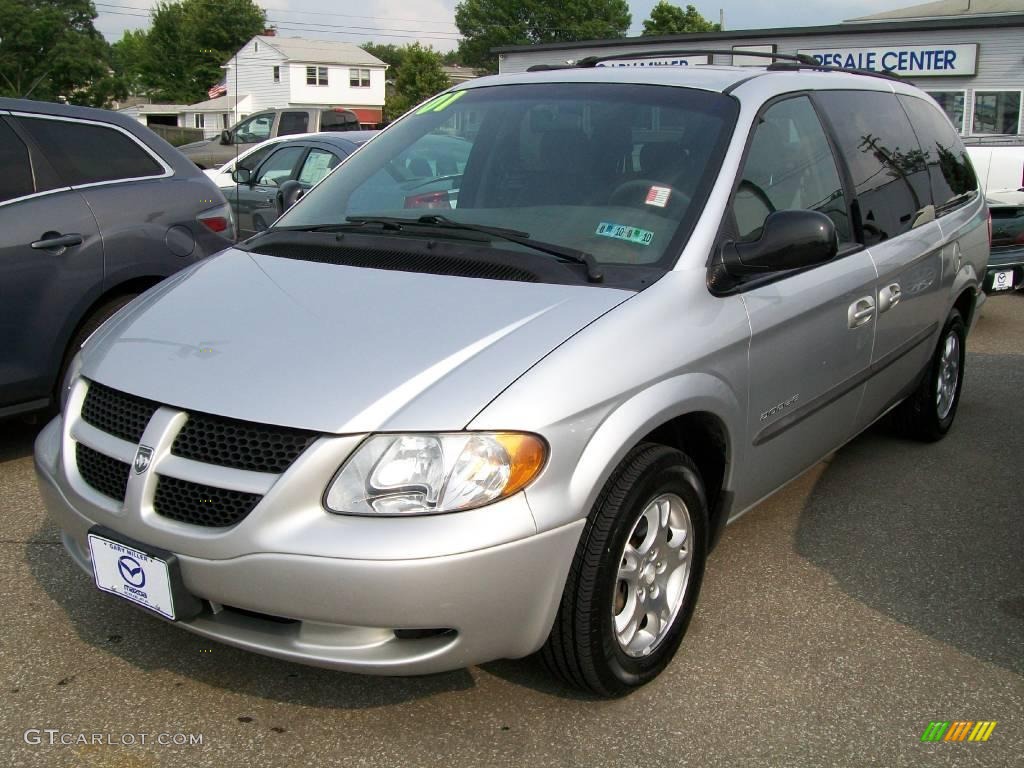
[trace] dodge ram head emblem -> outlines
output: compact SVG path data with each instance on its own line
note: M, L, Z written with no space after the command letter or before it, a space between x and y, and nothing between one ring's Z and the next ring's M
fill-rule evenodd
M140 445L137 451L134 461L134 468L137 474L142 474L147 470L151 462L153 454L153 449L144 445Z

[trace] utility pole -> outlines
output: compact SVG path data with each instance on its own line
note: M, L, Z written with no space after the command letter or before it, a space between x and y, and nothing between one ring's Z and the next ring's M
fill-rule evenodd
M724 8L720 8L720 20L719 25L720 31L725 31Z

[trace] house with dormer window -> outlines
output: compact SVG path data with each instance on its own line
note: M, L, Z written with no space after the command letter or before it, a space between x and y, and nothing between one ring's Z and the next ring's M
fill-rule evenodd
M371 128L382 122L387 64L351 43L334 40L320 40L272 35L261 35L253 38L224 64L225 78L220 84L212 84L210 99L184 107L180 125L201 129L210 139L255 111L283 107L324 106L344 108L355 112L363 126Z

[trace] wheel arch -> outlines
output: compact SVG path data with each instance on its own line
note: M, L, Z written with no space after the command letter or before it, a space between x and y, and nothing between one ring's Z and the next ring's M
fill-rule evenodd
M717 541L728 517L733 496L733 470L740 460L737 454L743 443L735 437L741 433L744 413L734 392L722 379L703 373L690 373L665 380L634 395L609 414L592 434L571 476L570 497L582 501L582 509L589 512L606 482L629 451L641 442L654 442L678 449L689 455L700 471L709 503L709 530L712 544Z

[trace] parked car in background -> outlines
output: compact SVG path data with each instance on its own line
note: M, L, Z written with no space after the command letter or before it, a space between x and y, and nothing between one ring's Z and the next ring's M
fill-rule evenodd
M58 384L82 341L113 313L143 291L174 272L230 245L234 237L232 215L223 194L191 161L139 123L112 112L24 100L0 99L0 358L0 416L45 408L58 399Z
M273 139L252 149L234 163L226 164L212 176L232 206L241 239L266 229L281 213L281 202L278 198L282 185L289 181L298 182L303 193L322 179L349 155L376 135L379 131L354 131L342 133L311 133Z
M183 145L179 149L201 169L217 168L225 163L235 159L239 153L271 138L313 132L326 132L357 131L361 130L358 118L352 111L340 108L302 107L292 107L262 111L248 117L229 129L224 130L217 138Z
M989 293L1024 289L1024 187L1018 190L988 193L987 200L991 217L992 235L991 252L985 282L985 288Z

